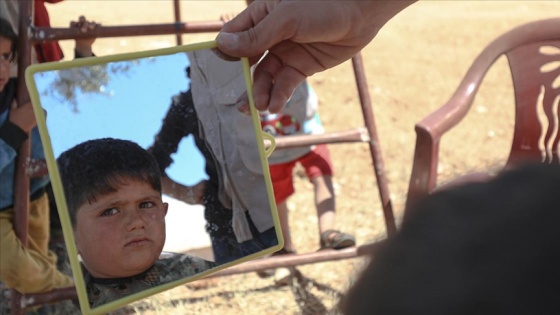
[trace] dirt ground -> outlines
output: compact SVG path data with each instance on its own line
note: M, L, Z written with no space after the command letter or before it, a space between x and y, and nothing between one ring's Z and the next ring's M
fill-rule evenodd
M415 136L414 124L446 101L455 89L471 62L487 43L502 33L522 23L560 15L560 1L421 1L407 9L388 23L373 42L362 51L364 62L392 201L397 218L401 217L410 175ZM181 286L133 304L137 314L336 314L336 303L358 274L364 263L365 259L352 259L297 267L306 278L304 282L277 288L272 279L262 279L251 273L221 278L215 286L196 290L187 286ZM511 139L513 113L511 84L508 75L505 60L500 59L484 80L485 84L465 121L445 137L441 146L440 182L474 170L500 167L505 161ZM378 191L367 144L330 145L334 165L337 194L337 222L340 229L354 233L360 245L386 237ZM174 19L172 1L98 1L69 0L48 6L53 26L66 27L69 21L83 14L88 18L108 26L153 23L168 23ZM320 114L327 131L347 130L364 125L350 63L309 78L321 99ZM289 201L291 231L299 253L317 251L319 240L311 185L304 177L296 176L296 193ZM162 36L98 39L94 46L97 56L166 47L175 45L175 36ZM244 8L244 1L181 1L181 14L184 21L215 21L223 14L239 12ZM215 34L194 34L182 36L185 43L214 39ZM73 57L71 40L62 43L66 56Z

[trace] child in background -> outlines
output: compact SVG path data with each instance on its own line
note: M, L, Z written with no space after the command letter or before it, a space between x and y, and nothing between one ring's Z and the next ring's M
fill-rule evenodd
M31 137L30 157L34 159L44 159L43 149L32 108L31 102L20 106L16 104L17 79L9 77L10 65L16 58L16 51L18 38L8 21L0 18L0 187L0 259L0 280L8 287L23 293L47 292L55 288L74 286L71 277L63 274L56 269L56 256L48 250L49 232L49 218L48 197L44 190L49 181L48 176L31 179L29 188L30 200L28 218L28 247L24 247L15 233L14 226L14 182L15 166L19 149L25 140Z
M270 173L285 244L283 249L275 254L286 254L293 253L294 249L289 229L288 218L287 198L294 193L293 180L293 169L298 162L305 168L306 173L314 188L316 209L317 209L320 238L320 249L340 249L356 245L354 236L335 230L335 197L332 179L333 172L328 149L325 143L321 145L275 150L269 158ZM300 134L319 134L324 132L317 112L318 102L317 95L305 80L295 91L282 112L275 114L261 113L261 124L263 131L267 132L276 137Z
M95 307L156 286L200 273L215 267L216 263L183 254L162 253L165 240L165 217L168 205L162 201L161 174L157 163L152 155L132 141L104 138L84 142L62 153L57 159L68 207L69 214L73 227L77 249L85 269L85 280L90 306Z
M268 159L270 167L270 173L280 222L284 239L284 248L273 254L276 255L295 253L289 228L287 198L294 193L292 170L297 162L305 168L307 175L314 187L316 209L317 209L321 249L341 249L355 245L355 239L352 235L335 230L335 198L332 178L333 172L328 148L325 144L315 146L276 150L272 154ZM281 113L273 114L265 112L261 114L261 126L263 130L275 137L300 134L320 134L324 132L322 125L317 112L318 104L318 97L306 80L296 90ZM222 22L228 22L234 15L229 14L221 16ZM246 0L248 7L254 0Z

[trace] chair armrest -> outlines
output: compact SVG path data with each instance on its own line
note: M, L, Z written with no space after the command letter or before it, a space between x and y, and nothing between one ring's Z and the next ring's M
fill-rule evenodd
M442 137L445 133L460 123L469 111L480 85L489 68L501 54L491 49L483 51L475 60L469 69L467 73L450 99L442 106L427 116L415 125L415 129L417 137L414 154L413 163L407 198L407 207L413 202L423 195L428 194L435 189L437 182L437 171L439 155L439 144Z

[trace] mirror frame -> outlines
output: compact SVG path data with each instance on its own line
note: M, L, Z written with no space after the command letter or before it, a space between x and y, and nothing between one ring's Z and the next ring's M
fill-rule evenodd
M249 102L253 128L259 153L271 211L278 241L278 245L269 248L247 256L218 266L198 274L154 287L113 301L94 308L90 308L85 285L84 277L78 257L73 230L70 219L61 179L46 123L46 117L42 107L39 92L35 83L34 74L47 71L53 71L79 67L83 67L142 58L154 57L205 49L213 49L217 47L215 41L204 42L146 51L105 56L84 58L63 62L53 62L30 65L25 72L26 82L44 149L48 171L60 219L78 297L80 304L81 312L86 315L103 314L133 302L189 282L197 280L231 266L270 254L281 249L284 243L279 221L269 170L267 158L274 149L274 140L261 130L259 115L255 107L253 98L251 73L248 58L241 58ZM272 143L265 149L264 142L265 138Z

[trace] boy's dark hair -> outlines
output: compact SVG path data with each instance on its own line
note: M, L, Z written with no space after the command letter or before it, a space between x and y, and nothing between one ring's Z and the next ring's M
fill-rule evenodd
M64 152L57 158L57 162L66 199L70 218L74 227L76 223L76 214L79 207L87 202L94 202L99 197L117 191L119 187L130 180L146 182L154 189L161 192L161 174L155 158L147 151L132 141L109 138L104 138L83 142Z
M525 166L515 170L507 171L489 182L468 184L430 195L407 211L401 229L375 252L369 265L350 289L340 305L344 314L352 315L369 314L419 315L428 314L555 314L560 310L560 229L560 165L541 165Z
M4 37L12 41L11 54L12 52L11 57L9 61L12 62L16 59L18 42L18 37L16 33L14 31L12 27L10 22L3 18L0 18L0 36Z

